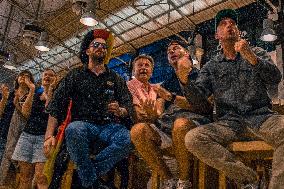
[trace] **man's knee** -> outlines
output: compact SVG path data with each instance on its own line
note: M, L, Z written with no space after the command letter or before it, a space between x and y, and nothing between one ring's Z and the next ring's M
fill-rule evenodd
M192 120L185 118L177 118L174 122L173 129L172 131L174 135L178 135L186 132L196 127L196 125Z
M47 179L43 173L36 173L35 177L36 179L37 184L44 185L48 184L47 183Z
M130 134L129 130L125 129L123 129L119 130L115 135L113 135L114 140L113 138L112 143L116 145L117 147L121 149L130 150L132 147L131 139L130 138Z
M200 148L201 146L201 142L202 138L201 135L200 128L196 128L192 130L191 130L186 134L185 139L185 145L187 149L191 152L193 152Z
M132 128L130 132L131 139L134 143L138 141L141 141L145 136L146 138L146 126L148 126L144 123L137 123L139 124L135 124Z
M84 131L85 129L86 131L86 127L83 127L83 124L81 122L77 121L73 122L71 122L67 127L65 130L66 137L73 136L71 137L75 136L79 136L81 132L82 134Z

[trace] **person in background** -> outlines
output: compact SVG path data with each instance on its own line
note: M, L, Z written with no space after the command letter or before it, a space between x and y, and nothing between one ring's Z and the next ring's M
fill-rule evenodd
M7 139L7 136L11 118L13 114L14 108L13 101L14 95L14 91L10 93L9 90L8 86L6 84L2 84L1 87L1 93L0 112L0 163L4 152Z
M0 118L1 120L3 115L7 104L9 95L9 89L7 85L3 84L1 84L0 88L1 92L1 96L0 107Z
M56 75L54 71L50 69L46 69L42 74L42 90L35 90L35 86L32 82L24 81L29 89L29 93L25 102L22 107L23 114L27 120L27 124L25 125L22 133L18 141L13 154L12 159L18 162L20 169L20 184L19 189L30 189L32 186L33 177L34 179L38 189L46 189L48 188L46 179L43 173L44 162L46 161L43 150L44 136L46 129L48 118L48 113L45 112L45 108L49 99L52 95L52 91L51 87L56 81Z
M196 82L192 83L190 78L185 74L190 67L190 62L185 59L179 60L176 72L184 88L185 95L188 101L193 104L198 104L202 103L204 99L213 94L216 105L216 122L201 126L189 131L186 135L185 142L187 149L205 163L221 171L230 178L235 180L240 184L242 189L258 189L259 185L256 172L237 159L226 147L232 142L242 140L249 134L262 139L274 148L272 167L272 176L268 189L278 189L283 188L284 184L284 116L276 113L271 110L272 104L267 92L267 85L274 85L279 83L281 79L281 74L277 67L273 64L271 59L263 49L256 47L251 47L246 40L240 38L240 32L238 28L238 17L236 12L231 9L220 10L215 18L216 28L216 39L218 39L222 48L221 52L211 59L201 70Z
M1 163L0 170L0 185L6 185L11 180L16 180L16 178L8 178L10 174L9 173L15 172L15 164L12 164L11 158L18 140L25 125L29 116L29 112L31 107L31 100L34 94L34 80L32 74L27 70L18 73L20 74L15 78L15 90L13 102L15 109L11 119L8 133L7 138L7 142L5 146L5 149Z

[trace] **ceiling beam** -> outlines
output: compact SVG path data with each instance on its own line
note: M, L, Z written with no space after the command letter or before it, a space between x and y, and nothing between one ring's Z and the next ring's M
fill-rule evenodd
M197 14L203 11L205 11L210 9L214 7L222 4L231 0L222 0L222 1L212 5L204 9L198 11L193 14ZM151 30L150 33L147 33L146 36L149 35L154 34L152 33L158 34L156 33L160 30L154 31ZM130 43L131 43L140 38L141 37L137 37L135 38L128 41ZM173 24L182 20L183 19L184 19L183 17L179 19L172 23L170 24ZM114 48L119 48L123 46L123 45L124 44L120 45ZM185 3L179 7L183 6L189 2ZM169 10L164 13L165 14L169 12L169 11ZM192 14L191 14L186 17L192 16ZM144 29L143 26L142 28ZM161 16L160 14L159 16Z
M136 53L137 49L130 43L129 43L121 37L120 36L115 30L108 26L107 25L103 20L97 17L96 19L100 22L104 24L108 30L109 29L112 33L114 33L116 37L120 39L120 40L126 44L130 45L130 46Z
M10 4L15 6L16 7L21 11L26 14L29 18L34 18L34 14L30 12L19 4L16 0L7 0Z
M3 39L1 47L4 48L5 48L6 42L7 39L10 31L11 24L13 20L12 19L14 12L14 5L11 5L8 16L7 21L5 25L5 31L4 29Z
M181 7L182 6L178 7L171 1L173 0L167 0L168 4L169 2L171 6L172 5L177 12L185 19L188 23L189 24L196 26L196 24L189 18L184 14L183 13L183 12L179 10Z

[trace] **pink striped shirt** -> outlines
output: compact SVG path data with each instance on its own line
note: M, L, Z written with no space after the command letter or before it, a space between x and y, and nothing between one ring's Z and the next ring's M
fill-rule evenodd
M127 82L127 84L128 88L131 93L133 97L133 103L134 105L138 105L140 104L140 100L144 101L147 99L156 100L157 96L157 93L154 91L153 86L153 85L149 83L146 85L139 81L135 78ZM149 93L147 89L147 88L149 88Z

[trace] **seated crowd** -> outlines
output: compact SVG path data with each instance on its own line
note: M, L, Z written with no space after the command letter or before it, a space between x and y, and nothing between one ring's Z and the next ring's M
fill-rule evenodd
M281 74L265 51L259 48L249 46L248 42L240 37L237 13L230 9L219 11L215 18L216 38L222 46L222 50L199 70L193 67L192 60L185 43L181 41L171 41L167 47L167 58L175 73L160 85L149 83L154 67L153 57L146 55L139 55L132 61L134 78L128 82L106 66L111 55L114 37L108 30L96 29L87 33L82 42L80 56L83 66L72 70L59 82L54 71L50 69L44 70L40 87L36 86L32 74L28 71L20 72L15 81L14 92L10 93L6 85L1 85L0 118L0 151L1 155L0 176L0 185L8 185L11 180L16 180L15 172L18 172L19 180L18 188L22 189L39 188L60 188L60 182L71 161L75 165L70 188L115 188L114 183L104 177L116 167L127 165L127 157L133 152L145 161L150 170L158 173L161 179L160 189L192 189L192 164L194 156L214 168L223 172L243 189L255 189L259 188L256 172L235 157L226 147L232 142L242 140L247 133L259 137L272 146L274 150L271 178L268 189L281 189L284 185L283 147L284 133L284 117L271 110L271 101L267 93L267 85L274 85L280 82ZM177 164L177 175L173 174L165 157L175 158ZM53 175L49 181L46 171L52 158L54 159ZM216 114L213 120L213 106L212 97L216 108ZM58 155L54 155L59 143L61 144ZM61 176L54 176L59 170L63 170ZM57 137L60 133L64 133L64 139ZM128 188L122 182L120 188ZM121 177L124 174L121 167Z

